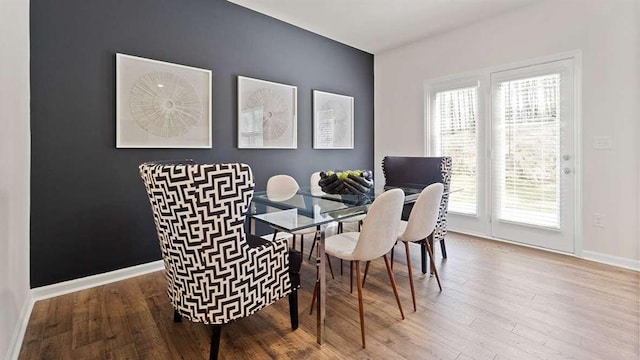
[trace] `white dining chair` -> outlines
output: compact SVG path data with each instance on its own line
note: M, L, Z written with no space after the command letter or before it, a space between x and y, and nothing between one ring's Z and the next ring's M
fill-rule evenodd
M356 266L356 276L362 344L363 348L366 347L361 275L360 266L360 261L369 261L383 257L402 320L404 316L397 289L395 279L391 270L389 261L386 254L390 251L396 242L404 200L404 192L399 189L392 189L378 196L370 207L368 214L364 221L360 232L349 232L337 234L325 239L326 254L345 260L355 262Z
M425 246L428 253L432 268L434 272L440 291L442 291L440 280L435 264L432 250L427 237L431 236L435 229L439 213L439 208L441 201L444 187L442 183L435 183L426 187L420 194L414 205L407 221L401 221L397 240L404 243L406 254L408 272L414 311L416 311L415 291L412 273L411 260L409 246L409 242L419 242Z
M266 191L268 199L274 201L285 201L293 198L297 193L299 189L299 186L296 180L292 176L282 174L280 175L274 175L268 179ZM298 236L300 240L300 252L304 255L304 235L313 234L313 238L314 246L319 236L319 232L317 228L311 227L292 232L292 248L296 250L296 240ZM332 278L334 278L333 270L330 262L327 256L328 263ZM278 231L279 230L274 228L273 240L275 241ZM313 247L310 253L312 253Z

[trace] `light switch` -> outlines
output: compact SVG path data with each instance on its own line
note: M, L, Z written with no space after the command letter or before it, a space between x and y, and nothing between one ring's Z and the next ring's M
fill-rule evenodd
M611 136L595 136L593 137L594 149L601 150L608 150L613 148L613 140Z

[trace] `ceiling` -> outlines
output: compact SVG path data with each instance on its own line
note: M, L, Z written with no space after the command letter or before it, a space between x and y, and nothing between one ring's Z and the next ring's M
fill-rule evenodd
M359 49L375 54L394 48L437 34L442 33L540 0L227 0L229 1Z

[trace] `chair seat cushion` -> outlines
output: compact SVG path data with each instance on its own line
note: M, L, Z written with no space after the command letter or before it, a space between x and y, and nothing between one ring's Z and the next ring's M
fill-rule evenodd
M407 221L402 220L400 223L398 230L398 241L405 241L403 242L411 241L415 241L415 239L407 239L403 237L405 231L408 223Z
M326 253L332 256L345 260L355 260L353 257L353 253L359 238L360 232L348 232L334 235L326 238L325 243L325 249Z

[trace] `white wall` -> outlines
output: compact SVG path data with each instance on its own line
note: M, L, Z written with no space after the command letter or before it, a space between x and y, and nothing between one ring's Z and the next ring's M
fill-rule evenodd
M630 266L637 266L639 256L639 160L638 77L638 6L636 0L554 0L534 4L457 30L375 55L375 144L376 178L383 178L379 165L384 155L404 155L423 156L424 137L423 96L423 81L576 50L582 51L582 101L583 199L583 247L585 254L602 255L601 260L617 260ZM610 151L593 150L593 135L611 135L614 139L614 149ZM591 223L594 212L605 214L605 229L594 228Z
M29 0L0 0L0 236L0 358L9 359L18 354L11 354L15 343L20 340L20 329L28 313L31 300L29 287L29 188L30 148L29 37Z

